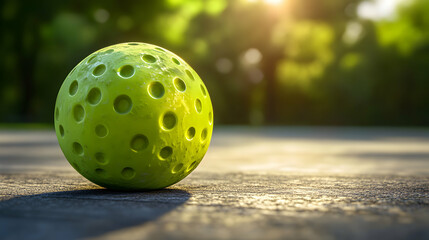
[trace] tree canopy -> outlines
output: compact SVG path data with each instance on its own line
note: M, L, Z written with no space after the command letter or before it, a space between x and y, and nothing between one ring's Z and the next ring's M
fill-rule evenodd
M284 1L246 0L226 0L100 1L42 1L30 2L6 0L1 3L1 43L0 122L52 122L56 95L64 79L77 63L94 51L112 44L135 41L151 43L171 50L187 61L199 74L207 86L214 104L215 122L223 124L300 124L351 125L429 125L429 119L429 14L429 2L424 0L411 0L400 6L393 18L374 21L360 18L356 12L361 0L290 0Z

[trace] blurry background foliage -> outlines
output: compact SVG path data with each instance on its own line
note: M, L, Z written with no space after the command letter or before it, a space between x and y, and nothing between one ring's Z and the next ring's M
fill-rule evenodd
M388 16L377 18L367 17L378 2L355 0L200 0L128 1L27 1L5 0L1 3L1 45L0 122L52 122L54 105L57 93L68 72L87 55L103 47L117 43L135 41L151 43L167 48L185 59L199 74L209 89L215 109L215 122L223 124L273 124L374 125L429 125L429 0L394 1L400 3L394 12Z

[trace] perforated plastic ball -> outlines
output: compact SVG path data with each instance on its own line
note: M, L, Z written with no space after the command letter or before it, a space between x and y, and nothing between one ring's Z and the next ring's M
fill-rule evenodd
M183 60L172 52L151 44L139 43L123 43L104 48L88 56L71 71L61 86L57 97L55 111L55 128L60 147L70 164L82 175L89 180L103 187L121 190L142 190L163 188L173 184L184 178L196 168L205 155L211 139L213 126L213 109L207 89L197 73Z

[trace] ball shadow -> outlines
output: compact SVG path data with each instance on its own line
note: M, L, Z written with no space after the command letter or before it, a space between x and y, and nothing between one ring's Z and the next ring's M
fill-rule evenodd
M99 236L109 232L140 225L152 221L184 204L191 197L187 191L175 189L168 189L146 192L120 192L101 189L93 190L80 190L46 193L12 198L0 202L0 223L2 235L6 239L68 239L85 238Z

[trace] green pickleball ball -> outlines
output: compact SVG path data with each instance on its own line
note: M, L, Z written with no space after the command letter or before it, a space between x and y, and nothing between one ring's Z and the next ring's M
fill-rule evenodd
M112 189L131 190L159 189L173 184L184 178L196 168L203 158L208 148L211 139L213 126L213 113L212 104L206 87L195 71L183 60L172 52L151 44L139 43L123 43L104 48L91 54L73 69L62 84L57 97L55 111L55 128L60 147L70 164L82 175L89 180L101 186Z

